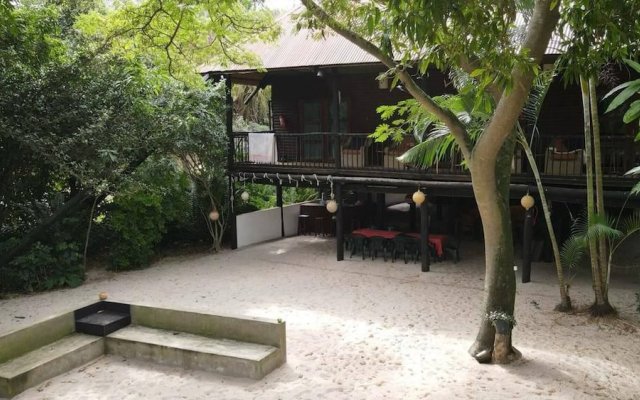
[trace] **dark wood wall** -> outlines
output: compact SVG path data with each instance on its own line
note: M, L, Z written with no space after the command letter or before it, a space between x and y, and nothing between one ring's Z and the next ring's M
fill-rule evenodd
M381 122L376 110L377 106L394 104L410 97L398 87L391 90L379 89L376 78L383 69L353 67L334 71L342 99L348 103L349 113L349 126L340 130L357 133L372 133ZM274 131L278 133L294 133L302 131L300 112L302 100L320 99L329 107L331 96L329 77L331 70L324 71L324 77L318 77L315 70L295 71L273 74L268 81L272 88L272 110ZM541 135L548 137L582 135L582 108L579 88L576 84L565 85L558 77L552 85L545 99L538 124ZM427 76L418 81L428 94L435 95L452 92L452 87L447 82L446 75L437 71L430 71ZM285 117L286 127L282 127L280 115ZM330 125L327 120L326 132L330 130ZM324 114L328 121L328 109Z
M583 135L583 129L582 102L579 86L575 84L565 85L558 76L552 84L543 103L540 116L538 123L538 127L541 135L550 137L576 135Z
M334 73L336 78L342 101L348 103L349 124L348 128L340 130L357 133L372 133L381 121L376 111L378 106L395 104L399 101L409 98L408 94L397 88L391 89L380 89L376 78L384 69L371 70L354 67L354 70L330 70L324 71L324 77L318 77L315 71L310 70L272 76L269 81L272 87L272 101L273 123L274 130L278 133L292 132L301 132L300 114L301 102L305 100L320 99L328 106L331 100L330 79L329 74ZM420 80L428 93L437 95L446 92L445 77L441 72L433 71L428 78ZM280 125L281 115L286 119L286 129ZM325 129L330 131L330 124Z

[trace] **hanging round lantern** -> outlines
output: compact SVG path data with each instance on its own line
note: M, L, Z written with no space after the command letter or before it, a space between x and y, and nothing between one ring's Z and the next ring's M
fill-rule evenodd
M530 195L528 193L522 197L520 202L522 206L525 210L528 210L533 207L535 203L535 199Z
M417 191L413 193L412 198L413 202L417 205L419 206L426 200L426 196L422 191L418 189Z
M104 292L100 292L98 296L99 298L99 300L103 301L107 299L108 297L108 293L103 291Z
M220 215L218 211L214 209L209 214L209 218L213 221L217 221L219 219Z
M246 202L247 201L248 201L250 196L248 192L247 191L243 191L241 194L241 199Z
M336 201L332 199L326 203L326 208L328 212L332 213L336 213L338 208L338 205Z

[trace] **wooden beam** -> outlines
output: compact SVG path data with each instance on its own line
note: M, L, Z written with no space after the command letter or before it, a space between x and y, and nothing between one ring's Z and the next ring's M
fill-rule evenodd
M235 150L233 134L233 101L231 93L233 84L228 74L225 78L225 104L226 108L225 117L226 117L225 124L228 141L228 148L227 171L232 171L235 157ZM228 182L229 192L229 229L230 233L231 249L237 249L237 225L234 207L234 181L232 176L230 173Z
M430 268L430 259L428 242L429 228L429 215L428 204L426 200L420 205L420 242L421 264L421 272L429 272Z
M283 191L282 186L279 182L277 183L276 184L276 205L280 208L281 228L281 237L285 237L284 215L283 206Z
M526 210L523 230L522 253L522 283L526 283L530 282L531 270L531 252L533 232L533 219L532 215L533 209Z
M337 256L337 261L341 261L344 260L344 221L343 198L342 194L343 192L341 183L334 184L335 196L335 200L338 205L338 209L336 215L336 234Z

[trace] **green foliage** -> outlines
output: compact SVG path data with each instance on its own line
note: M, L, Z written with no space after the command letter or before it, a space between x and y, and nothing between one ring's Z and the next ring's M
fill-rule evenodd
M640 12L640 3L635 0L576 0L562 4L559 30L565 50L560 63L565 76L572 81L577 81L580 76L597 76L604 64L614 61L621 61L625 58L633 58L638 54L640 38L640 20L636 17Z
M609 112L620 107L633 96L640 94L640 78L632 81L626 82L616 87L604 96L603 100L617 93L618 93L612 100L605 112ZM630 105L624 115L623 120L626 124L634 121L640 119L640 100L635 100ZM635 70L636 72L640 73L640 64L632 60L624 59L625 63ZM637 139L640 139L640 132L639 135Z
M276 206L276 186L259 184L247 183L239 188L239 193L246 190L250 195L249 199L246 205L239 198L239 194L236 196L239 202L237 207L244 212L248 212L256 210L271 208ZM305 202L314 200L318 198L318 194L317 189L311 188L305 188L287 187L283 189L283 205Z
M33 291L48 290L61 287L75 287L81 284L84 279L84 270L82 266L82 259L78 244L73 242L58 242L52 245L36 242L28 252L16 258L5 268L0 268L0 292L17 291Z
M492 311L488 313L487 313L485 317L487 320L492 322L501 321L509 322L513 328L517 323L514 317L510 314L503 311Z
M379 106L377 111L383 121L391 121L391 124L385 123L381 124L371 136L380 142L390 139L396 142L402 141L404 136L412 134L417 144L398 158L401 162L426 167L430 167L447 158L454 158L459 151L459 147L447 126L441 122L433 115L428 112L414 99L400 101L395 105ZM492 113L493 105L491 98L477 89L477 81L470 75L460 70L452 70L450 76L459 94L454 95L445 95L433 97L435 103L454 114L466 129L472 143L480 136Z
M202 85L202 80L196 72L197 68L204 64L215 65L226 65L230 62L255 64L259 61L249 52L243 49L242 45L254 41L271 41L279 32L279 25L273 24L271 12L266 9L252 6L252 2L241 0L219 1L146 0L138 2L115 2L109 12L92 12L80 17L75 25L82 33L91 38L97 50L108 47L114 54L129 59L144 58L159 67L160 71L188 82Z
M106 223L115 234L114 240L110 249L113 268L117 270L123 270L143 267L148 264L154 253L156 245L161 241L169 224L187 217L190 209L190 199L189 195L190 185L189 181L185 174L181 172L173 161L165 159L147 161L132 177L120 193L115 195L113 199L113 209Z

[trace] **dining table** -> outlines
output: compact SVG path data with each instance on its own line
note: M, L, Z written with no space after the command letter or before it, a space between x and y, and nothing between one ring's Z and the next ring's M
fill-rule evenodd
M353 230L352 235L358 235L367 238L379 237L390 240L403 233L400 231L365 228ZM428 242L434 247L437 257L441 258L444 254L444 247L447 240L447 235L441 234L428 234ZM420 233L412 232L403 234L413 237L419 240L421 236Z

